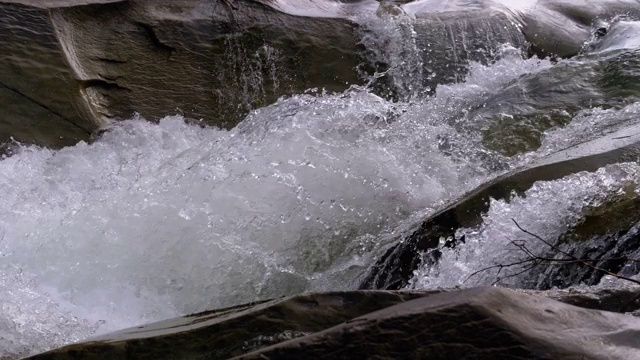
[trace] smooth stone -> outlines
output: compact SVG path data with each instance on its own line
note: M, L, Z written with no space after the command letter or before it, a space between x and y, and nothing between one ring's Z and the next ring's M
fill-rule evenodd
M204 356L209 359L227 359L264 346L326 329L362 315L423 296L425 294L409 292L405 293L361 291L299 295L283 299L247 304L229 308L205 312L124 330L92 339L35 356L29 359L135 359L157 359L161 358L182 359L191 359Z

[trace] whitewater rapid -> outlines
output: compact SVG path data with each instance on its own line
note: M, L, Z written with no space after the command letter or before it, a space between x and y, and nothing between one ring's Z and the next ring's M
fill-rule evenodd
M479 147L480 133L459 133L451 120L464 107L484 102L502 85L522 75L550 67L547 61L523 60L516 51L506 48L504 57L490 67L475 64L466 83L442 86L436 97L419 103L391 103L358 86L340 94L306 94L285 98L272 105L252 112L240 125L230 131L188 124L179 116L169 116L155 124L137 118L117 123L94 144L83 143L57 151L26 146L0 162L0 245L2 281L0 291L3 307L0 323L4 335L0 347L15 353L29 352L86 338L91 335L182 314L305 291L354 288L353 278L371 263L371 251L380 247L377 234L391 232L399 222L434 209L493 175L493 163L507 164L507 158Z

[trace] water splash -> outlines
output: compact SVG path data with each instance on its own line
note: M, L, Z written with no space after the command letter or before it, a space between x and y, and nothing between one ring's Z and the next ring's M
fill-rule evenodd
M240 125L230 131L185 124L181 117L167 117L155 125L139 119L120 122L93 145L83 143L57 151L27 147L0 162L0 251L3 261L1 290L4 311L0 322L7 354L21 354L28 343L33 352L110 330L195 311L310 290L345 289L357 286L347 281L371 263L371 254L384 240L377 235L388 232L417 212L427 212L483 181L497 171L491 165L504 160L498 155L478 148L480 133L457 129L467 108L479 106L513 79L549 66L545 62L506 56L491 66L474 66L466 82L440 88L436 96L421 103L391 103L358 86L340 94L297 95L251 113ZM24 329L50 324L37 335Z

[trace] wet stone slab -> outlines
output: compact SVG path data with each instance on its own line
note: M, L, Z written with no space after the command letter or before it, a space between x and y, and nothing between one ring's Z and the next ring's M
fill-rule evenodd
M301 295L202 313L124 330L34 356L30 359L191 359L195 358L224 359L231 357L248 358L320 358L330 353L336 359L370 354L389 358L415 355L441 359L464 355L484 359L499 354L516 359L545 359L560 355L584 356L588 359L601 359L606 354L618 359L640 349L640 340L625 342L624 338L640 339L640 321L632 316L599 311L631 312L640 309L640 293L639 289L601 290L592 292L560 291L541 292L492 288L462 290L440 290L415 292L359 291ZM605 337L608 346L593 345ZM573 326L574 331L566 333L560 329ZM576 341L580 337L585 337L587 341ZM540 345L544 345L545 352L540 352Z

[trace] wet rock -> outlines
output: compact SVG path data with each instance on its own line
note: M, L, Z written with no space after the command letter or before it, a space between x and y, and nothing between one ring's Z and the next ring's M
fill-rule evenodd
M590 52L599 52L612 51L626 49L635 49L640 48L640 22L636 21L617 21L608 28L604 27L597 28L598 41L594 41L589 48Z
M436 84L462 80L470 61L487 62L494 58L496 49L505 42L524 49L529 44L543 55L549 53L565 56L576 55L599 25L592 26L596 20L623 13L634 14L640 6L634 1L615 0L594 2L532 1L525 5L496 1L414 1L398 5L370 0L343 2L324 0L145 1L141 0L1 0L0 5L0 70L1 104L11 104L1 120L0 143L10 138L56 147L87 139L92 131L107 126L112 119L130 118L134 111L151 120L177 113L205 124L232 127L251 109L273 102L280 97L313 88L342 91L351 84L363 82L361 71L389 70L400 97L420 91L429 93ZM366 13L399 22L396 31L414 40L406 42L414 49L400 49L407 63L401 66L383 57L365 60L359 23L353 23L354 16ZM603 45L619 38L619 30L602 35ZM423 89L415 89L415 69L423 79ZM418 58L411 60L405 51L415 51ZM359 65L373 60L373 68Z
M402 6L405 11L419 19L425 19L427 23L435 21L449 24L452 28L458 26L472 26L482 28L485 42L495 40L509 42L515 46L519 46L521 37L525 38L530 47L530 53L541 57L554 56L566 58L579 54L588 40L597 32L604 37L601 24L602 20L609 20L618 15L640 15L640 3L634 0L600 0L578 1L534 0L515 2L501 0L491 1L454 1L442 2L434 0L411 1ZM454 39L461 36L475 36L470 32L455 31L451 33L441 33L449 37L428 37L429 41L426 45L446 39L453 39L453 43L466 42L470 39ZM449 43L449 56L464 55L467 47L456 47Z
M489 100L486 105L470 110L466 127L483 127L483 142L486 147L508 156L538 149L541 145L544 132L552 127L568 125L576 115L598 107L620 109L640 100L640 47L596 56L588 54L564 61L544 71L524 76L503 89Z
M355 69L360 60L352 22L337 18L303 17L282 13L263 3L248 1L234 1L233 6L223 1L208 2L190 1L176 3L172 1L146 2L139 1L52 10L51 18L63 48L74 52L71 62L87 98L99 114L109 118L129 118L135 111L151 120L176 112L193 119L202 119L208 124L232 127L250 110L271 103L281 96L302 92L308 88L323 87L330 91L340 91L360 81Z
M362 315L423 296L429 293L357 292L300 295L280 300L269 301L202 313L125 330L35 356L31 359L156 359L162 358L181 359L192 359L204 356L208 359L225 359L292 338L303 336L326 329Z
M362 351L360 358L372 351L380 351L375 355L398 356L419 352L440 351L435 358L456 358L457 351L469 351L466 356L485 356L483 352L473 353L474 348L494 349L497 354L521 355L525 358L536 358L534 344L545 344L550 350L546 358L552 358L556 351L564 351L568 354L587 354L595 359L605 350L612 354L624 354L624 342L612 336L608 338L609 349L592 349L605 333L636 334L640 321L627 316L582 309L559 303L554 300L588 309L628 312L640 309L640 289L600 290L593 292L565 291L517 291L494 288L493 289L443 290L413 292L361 291L303 295L207 312L120 331L38 355L31 359L154 359L161 358L184 359L192 358L225 359L232 356L255 358L263 355L274 358L311 358L336 354L337 358L353 355L352 351ZM558 325L576 327L567 339L565 332L558 331ZM440 327L448 327L442 334L429 332ZM627 344L629 352L640 344L632 342ZM587 336L586 341L574 342L579 336ZM387 351L397 344L393 354ZM425 338L414 338L416 333Z
M506 1L498 1L505 5L521 25L522 32L531 44L533 53L540 56L556 56L565 58L576 55L581 52L585 44L599 28L598 24L603 19L609 20L619 15L626 15L637 16L640 12L640 3L634 0L599 0L577 1L531 0L512 4Z
M308 359L323 358L329 354L334 359L366 358L371 357L390 359L408 358L457 359L463 358L486 359L508 358L513 359L557 359L562 358L601 359L635 359L640 351L640 320L629 316L583 309L540 297L525 295L504 289L492 288L480 288L428 296L365 315L322 332L278 344L241 356L236 359Z
M565 303L584 308L598 310L629 314L636 316L640 316L640 286L625 288L611 288L580 290L560 290L556 289L544 291L528 290L516 290L516 291L532 295L543 296Z
M399 289L406 286L415 269L424 261L437 261L439 257L438 246L453 246L464 239L455 239L455 233L458 228L477 226L482 220L481 215L488 210L490 198L499 199L509 199L513 193L524 193L535 181L547 181L561 178L567 175L583 171L593 171L608 164L626 161L635 161L640 153L640 125L634 124L620 129L598 138L558 152L543 158L524 168L507 173L481 186L452 204L421 222L416 228L389 248L378 260L364 277L360 285L361 289ZM422 252L429 252L423 260Z
M91 129L96 126L83 111L83 103L79 96L74 78L64 59L46 12L36 8L15 4L0 3L0 107L3 111L0 115L0 144L12 138L18 141L54 147L76 144L79 140L87 140Z
M410 98L418 93L432 93L438 84L464 81L470 62L487 63L496 59L505 44L524 50L531 56L569 58L585 52L585 45L598 36L604 44L619 42L621 31L615 31L608 37L608 21L619 15L640 13L640 3L622 0L578 2L532 0L524 2L492 1L454 1L420 0L399 4L395 2L382 2L375 13L386 23L382 26L396 34L385 41L385 35L375 34L380 39L368 57L378 72L386 74L376 81L383 84L375 89L384 95L391 89L391 97L402 99ZM393 59L396 53L403 53L402 59ZM421 77L422 85L416 82Z
M56 1L4 0L0 3L0 55L3 60L0 67L0 104L13 104L0 120L3 125L0 142L13 136L19 140L60 147L74 142L54 142L49 138L87 139L90 132L108 125L111 119L129 118L136 112L150 120L177 113L207 124L228 127L235 125L249 110L269 103L284 95L294 94L316 87L338 92L361 80L355 67L362 61L353 23L334 14L317 11L314 17L288 14L281 10L288 8L279 2L246 0L224 1L152 1L76 0Z
M404 5L402 9L415 18L414 28L417 48L422 49L422 65L424 69L425 84L434 87L438 84L463 81L470 62L476 62L486 64L490 61L495 59L497 50L505 44L509 44L515 48L526 49L528 45L517 21L506 11L492 2L484 1L450 1L446 2L436 1L416 1Z

